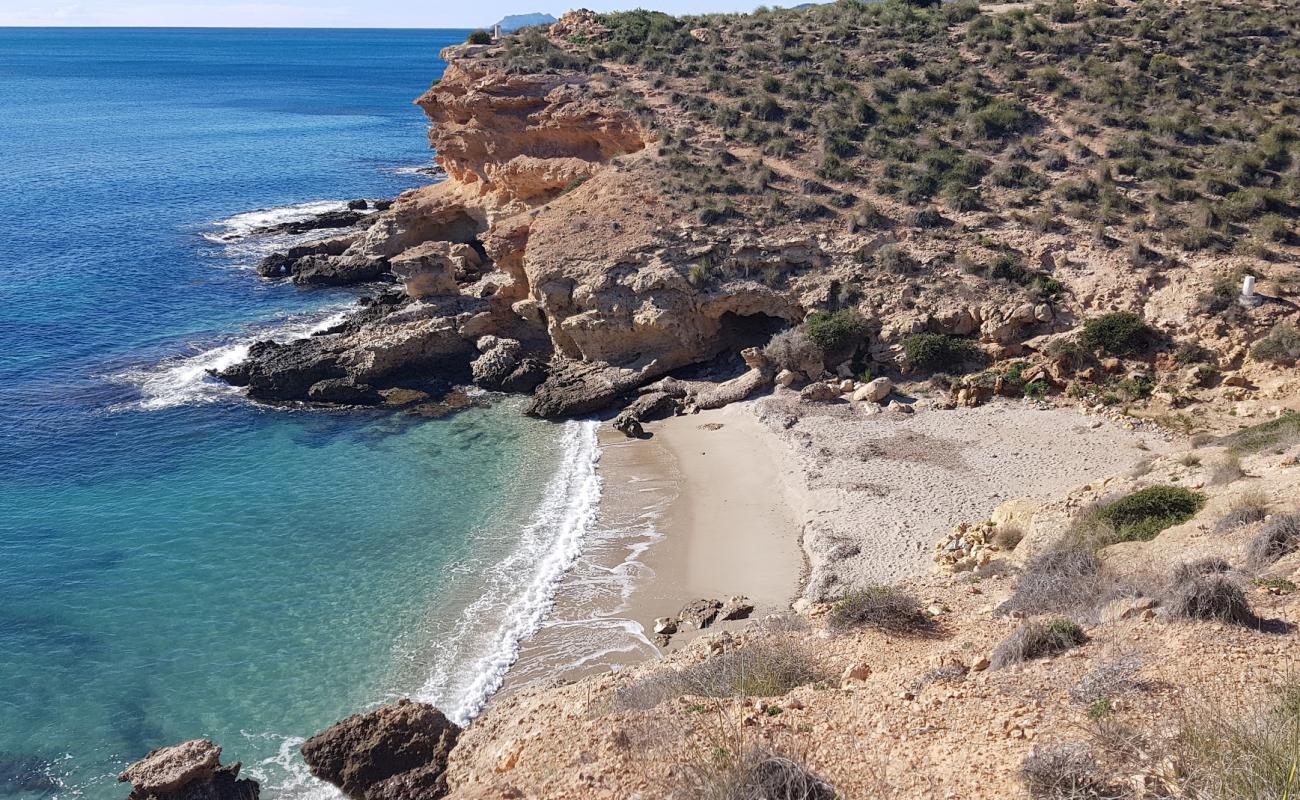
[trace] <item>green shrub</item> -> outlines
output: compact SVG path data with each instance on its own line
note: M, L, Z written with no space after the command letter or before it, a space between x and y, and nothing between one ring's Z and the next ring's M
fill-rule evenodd
M1206 498L1204 494L1180 487L1159 485L1140 490L1102 508L1098 516L1115 529L1114 541L1148 541L1165 529L1189 520L1204 506Z
M866 337L866 326L864 320L855 312L848 310L842 310L834 312L815 312L806 317L805 324L809 337L815 345L825 353L841 352L860 343Z
M1129 312L1113 312L1085 321L1081 341L1088 347L1118 356L1130 355L1142 352L1149 348L1156 340L1156 332L1146 324L1139 315Z
M492 36L489 32L480 29L470 33L467 39L467 43L477 45L490 44L492 41Z
M918 369L929 370L956 371L966 362L974 362L980 360L982 353L973 342L959 337L930 333L921 333L909 337L903 341L904 354L909 364Z

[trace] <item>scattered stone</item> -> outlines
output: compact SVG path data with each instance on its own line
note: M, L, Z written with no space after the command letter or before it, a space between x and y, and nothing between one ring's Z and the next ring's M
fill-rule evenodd
M935 545L934 561L941 572L949 573L966 572L987 564L999 549L992 540L997 527L992 521L985 521L977 524L961 523Z
M744 596L733 596L722 605L717 618L722 621L727 621L743 619L748 617L754 610L754 605Z
M714 622L723 606L721 601L714 599L699 599L687 604L678 614L678 621L680 625L700 629L706 628Z
M864 681L871 676L873 670L870 665L865 662L859 662L846 668L842 676L841 684Z
M654 634L661 634L670 636L678 632L678 624L676 619L672 617L660 617L655 619L653 628Z
M858 388L852 395L853 401L858 402L880 403L892 392L894 388L891 380L885 377L877 378Z
M446 769L448 757L462 730L431 705L404 700L348 718L304 742L300 749L312 774L338 787L352 800L436 800L446 794Z
M783 387L789 388L795 383L798 377L796 373L788 369L782 369L777 374L775 378L775 383Z
M196 739L155 750L131 765L117 777L120 782L130 782L133 787L128 800L258 800L260 789L257 782L249 779L238 780L239 762L224 768L220 763L221 748L210 740Z
M802 400L808 402L821 403L830 402L836 399L840 393L837 388L828 383L820 381L816 381L801 389L800 396Z

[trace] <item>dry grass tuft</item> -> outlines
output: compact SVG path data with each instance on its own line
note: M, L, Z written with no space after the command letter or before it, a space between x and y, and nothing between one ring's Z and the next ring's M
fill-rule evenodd
M1081 743L1074 743L1042 748L1036 748L1021 765L1021 777L1031 797L1037 800L1076 800L1112 798L1124 797L1106 784L1101 767L1086 745Z
M1300 797L1300 682L1294 676L1270 688L1264 697L1241 708L1227 709L1220 705L1206 705L1189 711L1183 720L1176 747L1186 775L1183 796L1232 800L1274 800Z
M1225 533L1242 526L1263 520L1267 515L1269 500L1265 494L1256 491L1243 494L1234 499L1230 506L1228 511L1216 524L1215 529L1216 533Z
M1071 611L1091 605L1099 596L1102 583L1102 565L1096 554L1094 545L1084 537L1071 537L1054 547L1029 559L1024 565L1012 597L998 608L998 613L1021 611L1027 614L1055 613Z
M689 780L694 798L701 800L834 800L837 796L833 786L810 770L800 759L763 748L754 748L737 757L725 752L714 752L712 760L691 767Z
M912 595L895 587L881 585L868 587L849 593L833 607L828 622L829 628L836 633L859 628L868 627L899 634L932 632L936 627L932 618L923 610L919 601Z
M667 700L687 696L717 699L737 697L768 697L782 695L796 687L827 679L829 675L821 670L806 647L794 639L776 638L758 643L733 648L680 670L666 669L618 689L614 701L615 707L624 710L648 710Z
M1176 569L1162 604L1173 617L1207 620L1243 625L1253 625L1257 620L1241 587L1232 575L1230 565L1223 560L1211 558L1181 565Z
M1248 567L1255 570L1264 569L1282 557L1300 549L1300 514L1291 513L1276 515L1265 524L1248 546L1246 558Z
M1030 660L1054 655L1084 644L1089 640L1080 626L1072 620L1058 619L1046 623L1036 620L1027 621L1018 628L994 650L990 662L992 668L999 669Z

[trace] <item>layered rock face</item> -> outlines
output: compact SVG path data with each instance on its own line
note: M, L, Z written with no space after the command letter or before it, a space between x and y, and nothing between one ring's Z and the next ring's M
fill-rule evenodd
M446 772L447 759L462 730L433 706L401 699L398 703L347 718L302 744L302 753L313 775L338 787L352 800L436 800L447 793Z
M226 767L220 764L221 747L209 740L191 740L180 744L158 749L128 767L119 777L119 782L129 782L134 786L128 800L258 800L260 790L257 781L237 778L241 765L237 763Z

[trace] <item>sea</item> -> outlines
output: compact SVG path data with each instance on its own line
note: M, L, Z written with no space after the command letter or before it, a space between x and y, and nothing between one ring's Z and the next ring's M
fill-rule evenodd
M305 290L255 274L258 259L297 240L257 229L335 208L354 198L387 198L432 180L424 116L411 102L443 73L440 48L465 40L462 30L0 29L0 798L118 798L127 793L115 780L124 766L157 747L200 736L215 739L272 800L339 796L309 775L297 751L303 739L342 718L403 696L434 702L461 723L471 721L503 683L523 644L546 626L611 629L548 654L557 663L529 669L546 678L568 657L589 665L607 651L653 651L638 624L618 617L635 555L653 535L650 513L602 527L597 422L552 423L523 417L518 399L485 395L480 406L440 420L392 412L265 407L211 378L207 371L237 362L253 340L304 337L335 322L370 288ZM555 597L574 578L587 594L568 598L577 616L556 619Z

